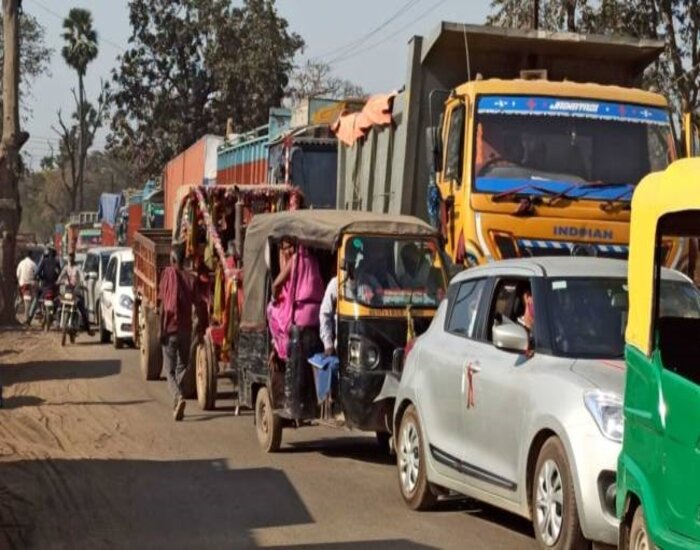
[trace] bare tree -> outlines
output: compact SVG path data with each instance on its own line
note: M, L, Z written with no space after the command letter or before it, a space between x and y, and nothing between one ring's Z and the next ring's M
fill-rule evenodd
M2 269L0 276L0 324L10 324L15 322L13 302L16 285L14 269L15 237L21 215L18 206L18 185L20 160L19 151L29 137L29 133L19 130L19 83L20 79L19 40L19 22L20 0L3 0L3 46L4 50L3 71L3 125L0 143L0 262Z
M292 103L296 103L304 98L318 96L332 99L361 98L367 96L362 87L348 80L337 77L333 74L330 64L315 60L308 60L304 65L295 69L291 75L289 84L285 95L291 99Z

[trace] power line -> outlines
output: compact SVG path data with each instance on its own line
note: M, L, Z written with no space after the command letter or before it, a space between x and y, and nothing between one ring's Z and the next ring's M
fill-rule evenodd
M334 55L344 55L347 51L349 49L361 44L365 41L370 38L390 24L395 20L412 9L416 5L422 0L409 0L404 4L394 13L377 27L356 39L342 46L333 49L313 57L312 59L320 59Z
M363 53L371 50L393 38L428 15L448 0L438 0L426 10L417 17L406 24L393 33L385 37L381 40L373 44L355 51L346 55L341 55L329 61L329 64L332 64L345 61Z
M58 19L62 22L65 20L65 17L48 7L38 0L27 0L42 10ZM98 34L98 39L102 42L106 44L111 46L120 52L125 52L124 48L112 41L106 38L99 33Z

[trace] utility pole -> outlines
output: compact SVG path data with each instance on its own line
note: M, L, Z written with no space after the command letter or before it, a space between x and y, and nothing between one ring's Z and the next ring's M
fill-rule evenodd
M2 137L0 139L0 320L2 325L15 324L14 307L14 295L16 287L15 272L15 240L20 221L20 208L18 188L19 170L19 151L29 137L29 133L19 130L19 84L20 76L19 53L19 19L21 11L21 0L2 0L3 20L3 43L4 53Z
M533 30L537 30L539 27L539 0L532 0L532 9L531 22L531 26Z

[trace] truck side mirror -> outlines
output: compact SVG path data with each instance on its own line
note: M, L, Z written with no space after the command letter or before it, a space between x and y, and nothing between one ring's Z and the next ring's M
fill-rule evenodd
M434 174L440 173L442 170L442 153L443 149L442 145L441 126L433 127L435 126L426 128L426 151L428 159L428 163L431 167Z
M691 157L700 156L700 133L697 123L693 119L692 113L686 111L683 115L682 124L684 153L685 157Z

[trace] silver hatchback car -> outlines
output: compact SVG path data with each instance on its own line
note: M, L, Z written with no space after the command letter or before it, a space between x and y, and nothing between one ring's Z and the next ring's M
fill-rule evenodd
M615 515L615 486L617 458L621 448L624 371L624 333L627 317L626 261L563 257L511 260L471 269L455 277L429 329L407 350L394 415L399 483L404 500L412 509L424 509L433 504L439 495L457 491L531 519L541 548L565 549L586 547L589 540L616 545L618 525ZM697 289L682 274L664 270L662 284L671 286L673 299L660 307L700 310Z

